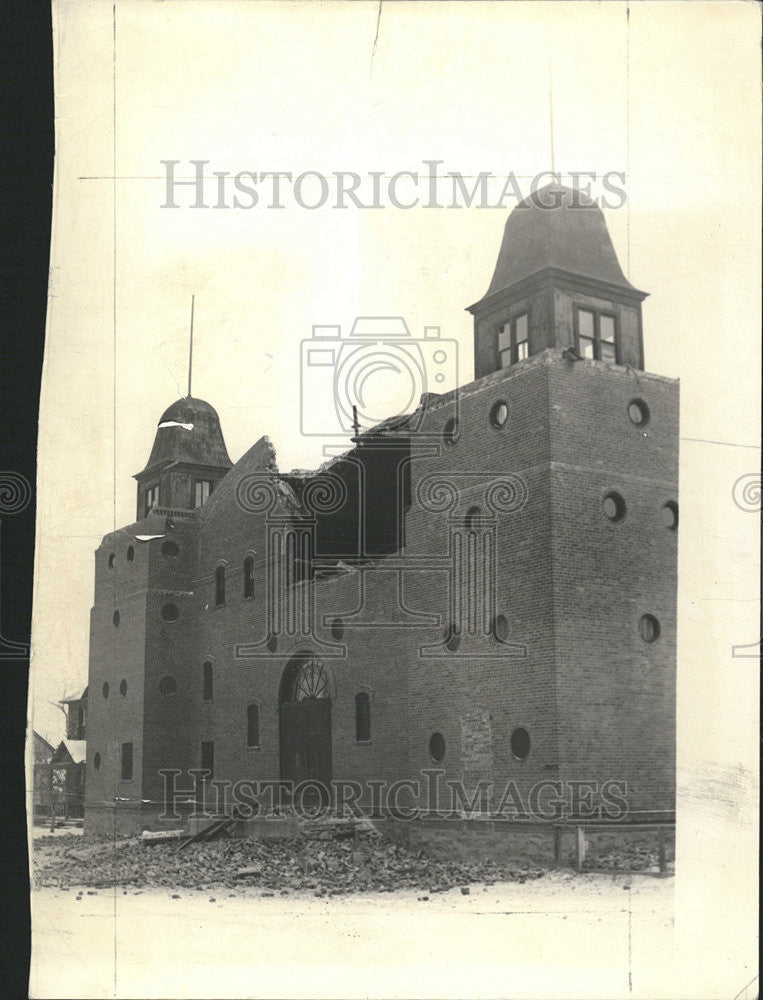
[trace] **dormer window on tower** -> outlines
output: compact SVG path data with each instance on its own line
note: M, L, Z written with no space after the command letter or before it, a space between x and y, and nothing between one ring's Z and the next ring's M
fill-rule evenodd
M194 507L199 507L203 505L209 497L212 490L212 480L200 479L195 481L194 486Z
M528 357L529 350L528 333L528 313L521 313L498 327L498 349L500 368L506 368Z
M157 483L146 488L144 496L144 516L148 515L150 511L159 505L159 484Z
M562 353L571 348L583 358L629 366L637 371L644 368L641 303L647 295L633 286L622 271L600 206L580 193L553 183L517 205L507 219L494 273L487 293L468 309L474 316L475 379L507 369L518 362L550 349Z
M170 406L159 420L152 450L145 468L134 477L138 480L137 501L137 516L140 520L161 503L164 508L186 510L200 507L209 497L214 488L232 466L226 449L218 416L215 410L206 401L183 396Z
M576 348L581 357L599 360L617 362L618 358L617 341L617 321L614 315L586 308L575 307L575 326Z

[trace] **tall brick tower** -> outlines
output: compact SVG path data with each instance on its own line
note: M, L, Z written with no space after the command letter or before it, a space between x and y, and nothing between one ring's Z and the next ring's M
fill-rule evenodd
M89 671L94 693L89 732L86 796L86 821L89 829L110 831L115 821L123 832L140 831L162 810L164 789L160 768L198 768L197 734L191 731L192 708L200 698L200 681L192 667L197 625L193 604L194 578L198 556L199 509L231 466L216 411L202 399L182 398L161 416L147 467L136 475L138 521L105 536L95 554L95 599L91 614Z
M415 775L436 764L447 781L462 781L471 796L483 782L493 793L480 793L481 807L496 811L506 786L515 785L532 812L552 816L561 794L566 812L584 812L592 796L586 786L571 803L571 782L591 782L625 798L633 814L670 814L675 802L675 687L677 562L678 382L644 372L640 306L646 294L631 286L620 268L601 209L577 192L552 184L518 206L509 216L489 292L474 306L475 381L428 402L422 427L432 441L439 433L444 446L434 455L414 445L411 472L412 505L407 515L406 554L452 560L461 575L447 586L430 568L408 584L407 600L417 609L441 616L446 643L408 657L409 767ZM488 549L496 555L488 568L483 554Z
M678 489L678 382L644 372L641 304L646 295L632 286L620 268L601 209L578 192L551 184L516 208L507 221L492 281L485 296L473 306L476 378L492 383L506 373L505 390L511 394L510 419L534 437L534 445L519 441L507 456L510 465L531 479L545 469L538 483L548 538L537 545L536 555L547 551L548 582L539 595L538 613L548 621L553 671L548 677L547 697L555 735L544 764L548 778L626 782L633 812L672 811L675 792L675 697ZM523 557L515 536L507 545L508 558ZM520 579L512 581L515 596L523 587ZM507 395L496 381L493 393Z

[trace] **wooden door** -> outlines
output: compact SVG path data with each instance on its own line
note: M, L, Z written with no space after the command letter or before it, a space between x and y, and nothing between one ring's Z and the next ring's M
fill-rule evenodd
M301 782L310 780L320 782L328 789L331 781L332 771L331 748L331 699L306 699L298 702L285 702L281 704L281 775L283 780L292 782L295 786Z

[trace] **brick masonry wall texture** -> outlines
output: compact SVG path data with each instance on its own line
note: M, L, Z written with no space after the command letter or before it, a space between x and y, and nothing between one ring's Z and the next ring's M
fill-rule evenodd
M87 742L86 813L113 808L114 798L142 798L143 692L146 636L146 570L148 548L137 543L129 530L125 529L106 537L96 553L96 601L91 613L89 702ZM121 779L121 744L133 742L133 778L127 782ZM127 559L128 547L134 552L132 562ZM108 561L113 553L114 567L109 569ZM113 624L118 613L119 625Z
M290 592L314 602L315 622L268 649L268 525L295 515L286 490L269 512L244 510L236 491L246 475L268 473L268 450L257 445L230 471L201 511L168 525L159 513L105 538L96 553L96 601L92 612L87 783L88 825L105 824L114 795L134 800L120 812L119 822L152 825L163 796L162 767L186 771L201 766L201 741L214 741L214 773L219 780L272 780L280 778L279 684L294 655L311 649L320 657L331 685L332 777L341 780L395 782L437 768L449 807L448 781L463 781L471 792L481 780L493 781L483 807L497 809L506 783L513 782L525 798L536 782L561 779L626 780L636 809L674 808L676 535L661 520L661 506L677 497L678 384L609 364L564 361L559 350L549 350L434 401L411 445L411 496L403 552ZM465 541L467 512L476 505L482 513L474 534L476 546L492 545L496 554L480 625L472 636L465 627L455 653L444 646L454 611L449 595L454 538ZM371 698L371 739L359 744L355 730L355 695L362 690ZM602 497L615 488L626 500L627 516L614 524L602 514ZM661 637L651 646L639 637L639 617L647 612L660 619ZM119 779L119 745L134 741L134 779ZM433 478L452 485L450 509L431 508ZM639 429L628 418L627 405L635 397L650 406L649 424ZM509 478L509 509L492 510L490 484ZM249 704L259 706L259 744L248 748L246 719ZM518 726L529 732L530 753L521 761L512 750L511 735ZM254 596L243 597L243 562L254 558ZM202 672L205 661L213 664L213 699L203 699ZM488 633L494 614L507 618L506 643ZM225 568L225 604L215 604L215 570ZM509 419L499 429L490 420L498 402L507 403ZM444 737L444 757L433 761L429 744L433 732ZM442 432L453 417L459 421L456 443L446 445ZM165 622L160 609L169 602L178 607L177 621ZM178 555L162 554L167 538L178 545ZM141 533L165 536L142 544L133 537ZM417 802L434 804L423 782ZM159 685L169 676L177 686L171 694ZM249 656L237 656L240 644L249 644Z
M627 782L632 810L673 810L675 791L675 702L677 535L662 520L662 505L678 499L678 385L673 381L589 363L577 363L569 370L551 369L554 404L552 426L555 459L552 476L554 594L559 718L559 755L564 777L584 779L603 776ZM602 497L614 489L626 500L623 520L612 522L602 514ZM656 616L661 628L659 640L649 645L639 635L639 620L644 613ZM637 428L627 416L628 402L638 398L649 406L649 423Z

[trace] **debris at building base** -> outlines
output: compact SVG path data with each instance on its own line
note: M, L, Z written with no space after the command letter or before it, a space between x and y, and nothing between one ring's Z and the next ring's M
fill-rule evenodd
M251 866L238 869L235 876L237 878L245 878L255 876L259 876L262 872L262 867L260 864L255 866Z
M113 851L119 849L132 842L130 838L121 838L115 841L100 842L82 847L82 837L77 837L78 848L71 848L67 850L67 856L75 861L88 863L95 857L102 854L106 851Z
M175 842L183 839L188 836L184 830L153 831L143 830L141 836L142 843L151 845L160 843Z
M363 892L391 892L402 889L421 889L430 894L480 883L534 879L543 876L544 870L529 863L484 861L465 862L437 860L410 850L379 835L365 840L361 851L354 840L299 838L288 840L226 839L194 842L178 853L176 842L154 843L148 852L141 837L132 838L116 851L105 838L97 851L86 862L71 857L66 837L41 838L35 846L35 886L77 886L166 887L174 890L252 887L269 892L310 892L318 897Z
M311 820L304 819L299 822L300 831L303 835L318 839L336 838L337 839L365 837L377 838L381 836L379 832L371 819L365 816L329 817Z
M224 817L199 828L196 832L186 835L181 840L177 847L178 853L185 850L189 845L200 842L207 842L230 836L237 825L237 821L228 817Z

